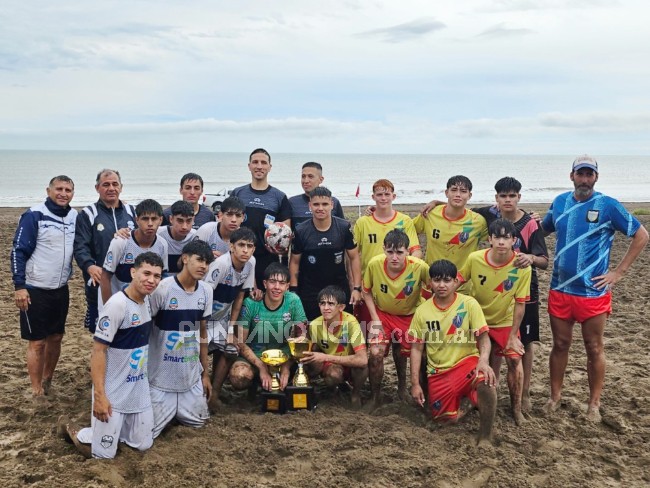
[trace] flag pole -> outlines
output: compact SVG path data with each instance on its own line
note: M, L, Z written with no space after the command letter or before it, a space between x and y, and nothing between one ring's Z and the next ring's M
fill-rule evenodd
M355 197L357 198L358 206L358 217L362 216L361 215L359 198L360 192L360 183L359 183L356 190Z

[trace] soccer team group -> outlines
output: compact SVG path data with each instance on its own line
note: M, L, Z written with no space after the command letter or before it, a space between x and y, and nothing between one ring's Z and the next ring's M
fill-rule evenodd
M65 328L73 257L84 276L87 307L85 325L94 336L90 367L93 387L91 426L80 430L62 420L63 433L88 457L114 458L119 442L144 451L172 419L199 428L220 405L219 396L227 379L235 390L270 390L273 379L261 353L272 348L289 352L288 338L307 335L315 346L301 361L310 377L321 376L328 387L347 385L353 406L361 407L361 388L369 380L371 395L364 408L371 410L381 404L385 357L392 351L400 399L421 405L435 420L456 421L476 406L480 414L478 444L491 442L501 361L505 358L513 421L520 425L531 408L529 390L535 344L539 342L538 269L546 269L549 261L544 236L556 232L556 248L548 307L554 343L550 357L551 395L544 409L550 413L558 408L574 322L580 322L588 359L589 397L586 418L598 421L604 374L603 332L611 307L611 287L621 278L648 242L648 231L618 201L593 190L598 177L598 162L586 154L575 159L569 174L575 190L557 196L543 220L519 208L521 183L510 176L497 180L495 205L469 210L472 183L466 176L452 176L447 183L444 202L431 201L415 219L394 209L395 187L385 178L372 184L374 205L351 227L339 202L322 183L322 166L312 162L302 166L301 182L305 193L290 198L268 183L271 155L261 147L249 155L250 184L235 189L222 204L218 216L200 203L204 180L190 172L180 180L181 199L165 210L153 199L144 200L134 207L120 200L122 184L118 171L105 169L96 176L97 201L78 212L71 207L75 183L67 176L54 176L47 189L47 200L22 214L13 242L11 261L22 338L28 341L27 366L35 401L40 403L49 394ZM265 242L265 230L280 221L292 227L291 252L283 256ZM616 230L632 239L622 262L610 270L609 255ZM281 366L278 381L282 390L289 384L296 365L291 359ZM426 253L423 257L418 233L426 237ZM410 396L406 384L410 360Z

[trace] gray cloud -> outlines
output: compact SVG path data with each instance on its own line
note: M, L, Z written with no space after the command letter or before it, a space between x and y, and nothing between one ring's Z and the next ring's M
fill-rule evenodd
M500 23L484 31L476 36L476 37L484 39L495 39L508 38L522 36L530 34L536 32L532 30L524 28L510 28L506 27L504 23Z
M359 33L354 36L361 38L376 38L384 42L397 43L406 41L423 36L428 34L446 28L445 24L430 17L423 17L412 21L385 28L376 29Z

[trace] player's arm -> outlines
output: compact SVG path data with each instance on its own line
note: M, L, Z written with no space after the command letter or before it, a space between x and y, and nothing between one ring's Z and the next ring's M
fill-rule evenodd
M272 378L265 363L262 362L255 354L246 342L249 334L248 327L238 326L239 335L238 340L240 344L240 352L241 356L258 369L263 389L270 390L271 386Z
M410 359L411 383L411 393L412 397L417 404L424 407L425 399L424 393L420 382L420 374L422 357L425 345L424 342L415 341L411 343Z
M112 406L106 395L105 390L106 362L106 356L109 345L103 343L94 339L90 363L91 367L91 377L93 385L93 413L94 417L103 422L107 422L112 414Z
M477 344L480 354L478 363L476 369L478 373L483 373L485 379L484 382L490 386L496 386L496 377L494 372L489 363L491 350L491 343L487 327L485 327L479 334L477 338Z
M614 285L623 278L624 275L648 243L649 236L648 232L642 224L632 238L631 242L623 258L619 264L614 270L610 271L603 275L592 278L594 285L597 289L601 289Z
M201 379L202 381L203 391L207 401L209 401L212 391L212 384L210 378L208 362L208 344L207 323L207 319L200 320L199 330L200 334L199 357L201 365L203 370Z
M295 250L292 251L289 262L290 284L291 290L295 290L298 286L299 282L298 279L300 264L301 254L297 254Z
M111 296L112 295L111 280L113 276L113 273L104 269L101 275L100 284L101 294L103 303L106 303Z
M445 202L437 200L434 199L425 205L420 211L423 217L426 217L431 210L437 206L444 204Z
M22 215L14 237L11 253L11 264L13 275L13 280L15 291L15 305L22 311L27 311L31 301L29 292L26 287L26 264L36 248L38 233L38 223L32 211L29 211Z
M361 262L358 247L351 249L346 249L346 255L348 258L350 265L350 269L352 277L353 287L350 303L354 306L362 300L361 289Z
M354 368L362 368L367 366L368 358L365 345L353 351L353 354L349 355L333 355L315 351L306 352L302 360L303 363L308 364L320 364L327 362L345 367Z
M506 345L505 350L512 350L523 355L525 351L523 345L518 337L519 327L523 319L525 311L525 301L515 301L513 315L513 321L508 340Z
M231 306L231 311L228 325L226 342L229 344L234 344L239 352L241 352L240 341L240 331L237 322L237 318L239 317L246 292L242 289L236 297Z

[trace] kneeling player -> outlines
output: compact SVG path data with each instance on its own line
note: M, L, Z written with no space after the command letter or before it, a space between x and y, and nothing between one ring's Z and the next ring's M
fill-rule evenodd
M303 361L310 375L321 374L328 386L338 385L348 380L352 382L352 390L351 399L353 406L361 406L360 391L368 375L366 346L359 323L353 315L344 311L347 302L345 292L338 286L327 286L318 294L318 300L321 316L312 321L309 327L309 335L314 344L314 351L305 353Z
M115 458L119 441L139 450L149 449L153 444L154 418L151 403L147 370L148 347L152 321L150 314L149 296L159 284L163 269L163 261L157 253L145 252L136 257L130 272L132 280L124 290L113 295L102 308L95 332L91 360L91 375L93 386L93 394L91 427L83 429L77 433L76 429L68 428L67 432L77 448L87 457L104 458Z
M157 437L168 423L175 418L182 424L200 428L209 416L207 402L211 392L211 383L208 370L207 337L206 322L212 311L212 288L206 283L201 281L214 257L209 245L200 239L186 243L181 252L178 275L164 279L150 298L152 313L154 320L150 341L148 370L154 419L153 437Z
M478 444L490 443L496 408L496 378L489 364L491 346L486 322L480 306L474 298L456 293L458 283L456 266L448 260L439 260L432 264L429 271L434 297L418 307L411 323L409 334L413 341L410 358L411 368L412 396L417 403L424 407L425 397L420 381L420 369L423 351L426 345L429 408L434 420L457 421L469 410L461 410L461 401L465 396L480 410L480 427Z

